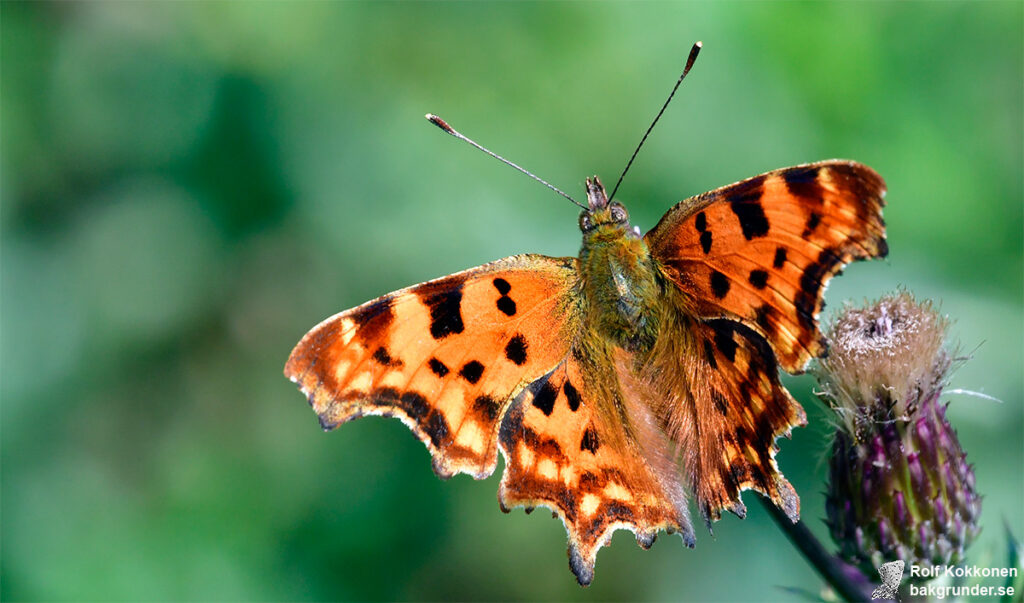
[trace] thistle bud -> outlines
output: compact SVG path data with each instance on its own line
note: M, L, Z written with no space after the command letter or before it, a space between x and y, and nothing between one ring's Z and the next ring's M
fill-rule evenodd
M838 425L833 444L826 507L829 528L843 558L859 566L868 575L874 575L883 562L899 560L918 565L956 564L979 531L980 497L976 494L974 474L939 401L954 359L944 345L948 322L926 303L918 303L906 292L884 298L865 309L847 308L830 329L830 352L816 371L824 398L837 415Z

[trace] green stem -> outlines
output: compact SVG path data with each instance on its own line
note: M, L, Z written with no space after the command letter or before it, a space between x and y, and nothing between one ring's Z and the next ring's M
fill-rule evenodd
M768 499L762 496L757 497L773 519L791 541L801 552L808 561L842 598L849 602L870 601L873 585L858 569L829 553L802 521L794 523Z

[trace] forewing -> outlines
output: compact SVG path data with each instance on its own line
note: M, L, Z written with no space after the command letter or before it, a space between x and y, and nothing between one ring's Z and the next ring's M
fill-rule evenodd
M817 316L823 305L823 294L827 281L851 261L888 254L882 212L885 183L872 169L857 163L835 160L777 170L683 201L670 210L644 238L665 275L688 297L688 303L702 318L736 318L765 336L774 348L782 367L791 373L803 370L810 359L825 352L825 342L818 328Z
M496 466L498 424L508 404L525 386L551 371L566 355L579 317L572 293L577 281L576 259L522 254L405 289L328 318L308 333L291 352L284 374L301 387L326 430L363 415L382 415L400 418L431 451L435 473L444 478L462 472L480 479L491 474Z

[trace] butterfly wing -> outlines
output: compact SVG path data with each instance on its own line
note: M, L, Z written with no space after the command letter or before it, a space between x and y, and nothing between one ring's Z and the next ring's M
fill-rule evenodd
M490 475L496 466L498 424L508 404L525 386L551 371L566 356L579 318L572 291L577 282L576 259L519 255L404 289L328 318L309 332L291 352L284 374L301 387L326 430L363 415L382 415L400 418L431 451L435 473L446 478L461 472L480 478Z
M611 353L598 342L583 340L556 369L526 389L510 407L500 429L500 445L507 464L498 495L504 510L517 505L550 507L562 520L568 532L570 566L582 586L592 581L597 551L609 542L615 529L631 529L644 549L651 546L659 530L679 531L688 545L692 547L694 539L674 461L662 444L661 435L652 428L653 419L642 405L631 404L614 375Z
M704 362L696 362L690 391L693 404L680 406L678 411L682 416L672 422L687 459L683 464L690 469L691 484L705 520L717 520L724 508L742 517L746 512L738 494L747 489L753 489L767 496L795 522L799 517L799 500L794 489L779 471L774 457L778 449L775 440L780 435L788 435L791 428L806 424L806 414L780 383L775 356L764 338L741 323L724 319L701 321L694 329Z
M367 414L394 416L406 423L432 453L435 471L444 478L463 471L480 479L494 472L498 445L507 461L498 496L503 508L547 506L562 518L569 535L570 565L582 585L591 582L597 551L620 528L634 531L641 546L650 547L659 529L679 530L692 547L693 537L673 459L642 427L653 422L642 407L622 404L623 393L613 375L611 355L601 342L577 337L580 320L575 259L517 256L402 290L329 318L309 332L292 352L284 373L301 386L326 430Z
M644 238L663 272L686 296L689 305L703 318L728 318L742 321L770 341L782 367L789 372L802 371L810 359L821 355L827 348L816 323L827 281L851 261L888 254L881 211L886 186L880 175L858 163L834 160L777 170L684 201L672 208Z
M645 239L665 279L676 285L665 298L684 323L668 327L663 341L689 341L690 348L677 350L665 345L651 366L664 366L654 374L665 375L672 357L693 358L684 382L665 391L688 391L691 403L680 401L660 410L667 419L666 430L678 444L701 510L707 520L719 519L722 509L746 513L738 493L749 488L763 493L795 520L800 510L797 495L775 466L776 438L806 421L804 412L779 383L777 366L794 373L826 350L817 322L826 281L852 260L884 255L887 250L881 213L885 184L872 169L852 162L828 161L774 171L683 201L667 213Z

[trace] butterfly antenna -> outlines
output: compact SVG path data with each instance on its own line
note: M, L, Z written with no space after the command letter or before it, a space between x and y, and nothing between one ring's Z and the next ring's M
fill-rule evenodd
M692 67L702 47L702 42L698 41L692 47L682 73L675 84L670 94L644 135L619 178L611 194L608 198L613 199L624 177L630 168L638 153L641 148L656 124L666 109L680 85Z
M432 114L426 114L426 118L432 123L449 134L469 144L490 156L523 173L546 186L576 205L584 209L589 209L581 204L559 189L525 169L514 163L498 155L487 149L453 129L450 125L441 118Z

